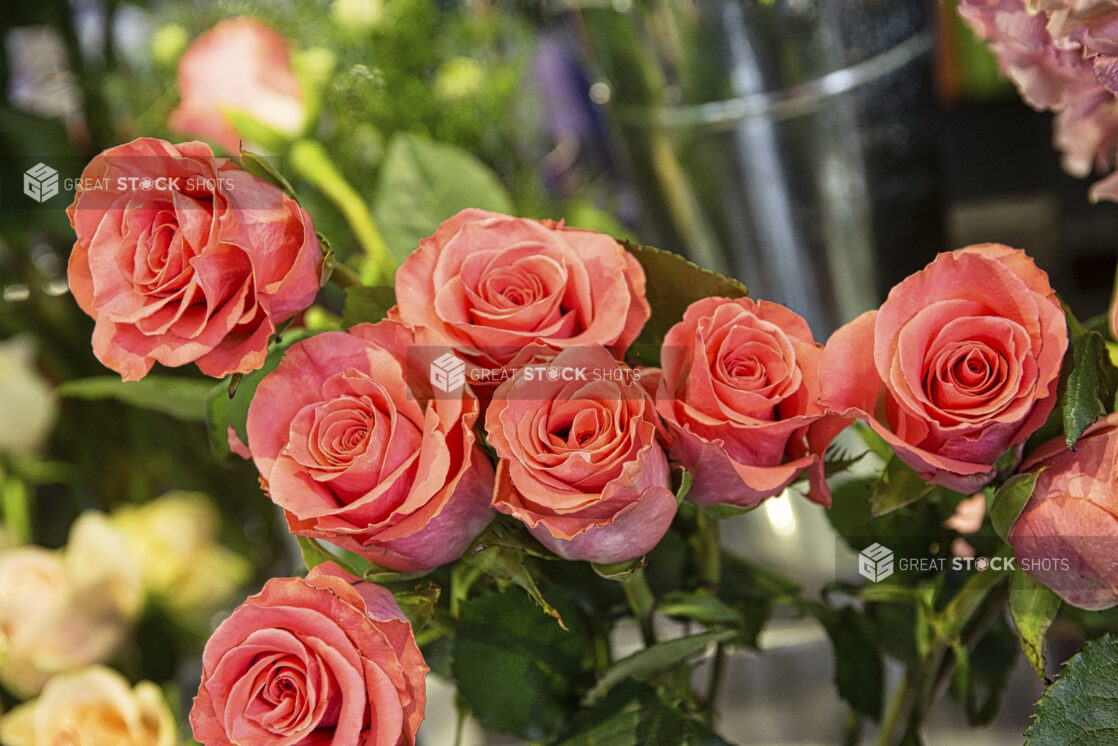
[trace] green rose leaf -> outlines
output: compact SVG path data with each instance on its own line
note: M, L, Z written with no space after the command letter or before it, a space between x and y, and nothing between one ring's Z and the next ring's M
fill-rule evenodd
M735 629L721 629L674 639L652 645L617 661L604 672L595 685L584 697L584 703L591 705L602 700L614 686L629 678L639 679L675 666L703 651L710 645L730 640L740 635Z
M646 296L652 310L652 315L633 346L633 353L642 365L658 364L659 350L667 331L682 319L685 311L693 302L712 296L731 298L745 297L748 293L746 286L737 280L702 268L675 253L626 241L622 244L640 263L646 275Z
M1005 539L1034 491L1036 480L1042 469L1036 472L1015 475L1005 482L995 495L991 503L990 512L991 521L995 530L999 536Z
M414 632L421 630L434 615L441 590L439 585L428 581L426 584L418 585L410 590L394 594L396 601L412 626Z
M1093 422L1106 414L1114 403L1115 391L1118 386L1118 372L1110 360L1105 340L1098 332L1091 331L1072 338L1070 354L1070 369L1067 374L1062 400L1064 433L1068 447L1074 450L1075 445L1081 435Z
M208 380L179 377L149 375L141 380L126 382L115 376L97 376L72 380L62 383L56 390L57 396L93 400L111 399L132 406L160 413L187 422L202 422L206 421L207 397L213 387L212 381Z
M400 133L393 137L388 146L373 207L373 212L384 239L394 257L400 262L417 247L420 239L431 235L440 223L464 209L474 207L502 213L513 213L513 201L492 170L465 150L410 133Z
M387 317L388 310L396 304L394 288L385 286L376 287L360 286L351 286L346 288L342 316L342 322L347 328L363 322L375 323Z
M235 387L224 381L216 385L208 384L204 410L213 452L220 458L227 458L231 453L228 443L228 427L232 427L237 436L244 443L248 443L246 425L248 409L256 389L262 379L278 366L286 349L299 340L311 335L309 331L301 329L289 331L271 344L268 354L262 367L237 379Z
M1039 581L1021 570L1016 570L1012 576L1010 594L1010 608L1020 644L1033 669L1041 679L1047 679L1045 634L1055 618L1062 600Z
M927 483L910 467L894 454L889 460L880 478L874 488L870 500L872 517L882 516L917 501L930 493L934 486Z
M1070 744L1118 744L1118 636L1109 634L1101 638L1087 642L1083 649L1066 663L1055 682L1047 689L1039 701L1031 724L1025 733L1027 746L1066 746Z
M729 744L697 720L689 716L672 703L663 700L654 689L640 682L627 682L614 689L604 701L587 712L581 713L580 729L576 734L559 742L558 746L728 746Z
M658 613L669 617L693 620L705 625L720 624L727 624L742 628L745 624L742 613L711 594L701 591L672 591L662 597L656 607Z
M875 720L879 719L881 713L884 676L881 656L876 643L877 637L871 622L850 606L835 610L819 604L812 604L807 608L821 623L831 641L835 658L835 680L840 696L848 702L855 712Z
M557 605L568 622L568 630L562 629L550 618L540 613L531 600L518 591L507 591L465 601L462 605L453 644L452 666L459 693L480 723L486 727L537 741L554 734L577 704L576 692L584 682L583 655L586 645L579 616L562 598Z
M475 547L465 553L461 560L463 564L503 583L511 583L521 588L538 607L557 622L559 627L566 629L565 621L559 611L545 599L538 586L535 576L527 563L528 559L520 550L496 544L486 544L488 532L483 533Z
M294 200L296 197L295 191L288 181L273 164L269 162L269 158L253 152L242 149L240 154L241 163L245 170L252 174L269 182L278 187Z

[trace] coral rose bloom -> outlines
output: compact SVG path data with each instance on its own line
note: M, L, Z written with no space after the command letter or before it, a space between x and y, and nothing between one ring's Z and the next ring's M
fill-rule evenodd
M866 422L925 480L970 495L994 477L993 463L1009 448L1018 447L1043 424L1055 404L1061 364L1068 342L1065 317L1046 276L1022 251L996 244L983 244L940 255L929 266L898 284L878 311L869 311L838 330L827 343L820 364L823 405Z
M189 717L195 739L205 746L347 744L358 746L414 745L416 732L424 717L426 665L410 627L390 592L381 586L358 582L331 562L314 567L306 578L274 578L233 612L215 631L204 649L202 680Z
M778 303L711 297L690 304L681 322L673 326L665 336L661 356L664 386L657 393L657 407L674 438L669 456L692 472L693 482L687 498L700 505L723 504L750 508L785 489L806 467L818 465L816 499L829 505L819 454L808 453L808 428L824 415L817 402L819 389L817 367L823 347L815 341L805 320Z
M287 41L272 28L254 18L241 17L223 20L195 40L178 61L178 86L181 102L170 114L168 125L172 133L203 138L219 145L229 153L236 154L239 150L240 139L227 114L228 109L249 115L282 135L295 138L305 126L306 110L302 88L293 69Z
M639 374L616 362L604 347L568 348L549 361L534 361L498 387L485 419L490 444L500 457L493 506L523 521L539 542L564 558L610 563L632 560L651 550L666 532L676 512L667 458L657 441L658 420L652 401L639 384Z
M469 208L448 219L407 258L398 270L395 284L398 307L391 313L406 325L430 328L441 342L456 348L468 363L482 369L516 368L515 360L524 347L538 342L558 347L578 345L603 345L619 356L633 343L651 312L645 297L645 275L638 261L613 238L593 231L566 228L562 223L524 219ZM484 376L471 374L471 381L484 381Z
M405 572L421 572L457 559L491 518L492 466L476 442L472 427L478 415L478 402L466 386L452 395L435 396L427 379L430 359L436 355L423 330L414 333L395 321L355 325L349 332L327 332L306 339L289 347L277 369L262 380L250 405L246 424L250 451L272 500L284 509L290 530L297 535L320 538L357 553L382 567Z
M1118 605L1118 566L1115 562L1118 548L1118 414L1112 414L1088 428L1077 443L1075 452L1069 451L1062 436L1039 447L1022 466L1022 472L1042 470L1037 478L1032 495L1008 536L1020 566L1070 603L1081 608L1096 610Z
M196 141L175 145L158 139L142 138L100 153L83 171L81 187L67 212L77 236L68 270L70 288L79 306L96 321L92 342L96 357L128 381L144 377L156 361L170 367L195 362L203 373L217 378L260 368L276 326L311 305L318 290L322 254L309 215L277 187L242 170L226 158L215 158L209 147Z

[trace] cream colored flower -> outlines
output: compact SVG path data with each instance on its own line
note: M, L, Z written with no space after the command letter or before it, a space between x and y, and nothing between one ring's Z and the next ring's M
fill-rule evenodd
M0 720L0 740L7 746L172 746L176 743L175 727L170 711L159 687L149 681L143 681L132 687L117 671L101 666L95 666L53 677L45 686L40 697L18 706Z
M211 499L204 494L185 492L170 492L144 505L119 507L112 515L112 523L126 538L139 563L145 589L174 613L198 621L204 621L235 595L251 576L252 568L246 559L217 542L220 516Z
M108 522L104 514L88 510L72 525L68 544L63 550L48 550L40 547L26 546L0 551L0 683L22 698L36 694L52 675L106 660L124 639L144 600L138 566L122 535Z
M28 339L16 337L0 342L0 451L15 453L26 453L38 447L49 433L57 414L57 404L48 385L36 371L33 364L33 349Z

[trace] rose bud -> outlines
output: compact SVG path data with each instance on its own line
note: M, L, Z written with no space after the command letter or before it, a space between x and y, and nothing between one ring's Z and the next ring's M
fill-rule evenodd
M352 578L332 562L314 567L305 578L273 578L221 623L204 647L201 683L189 717L195 739L205 746L231 746L235 744L352 744L356 746L411 746L423 717L426 699L425 680L428 669L409 625L388 589Z
M863 420L893 448L897 455L926 481L972 495L995 476L994 462L1010 448L1017 448L1043 424L1055 404L1060 369L1068 341L1065 317L1046 276L1024 252L996 244L982 244L939 255L930 265L895 286L879 310L866 312L834 333L826 345L820 364L822 405L838 413Z
M296 343L286 351L279 366L261 381L250 404L247 421L248 447L271 499L283 508L292 534L325 540L359 554L380 567L405 572L423 572L456 559L491 519L492 467L471 430L479 414L478 402L467 386L436 397L428 379L433 350L424 330L413 332L397 322L385 320L376 324L361 324L345 332L324 332Z
M1075 606L1095 610L1118 605L1118 508L1118 414L1111 414L1088 428L1078 441L1074 452L1068 449L1062 436L1040 446L1022 463L1021 472L1039 472L1031 496L1008 535L1019 566Z
M209 147L196 141L175 145L158 139L142 138L100 153L85 169L74 201L66 211L77 236L68 270L70 288L79 306L96 321L92 349L100 361L129 381L144 377L156 362L173 367L195 362L203 373L215 377L249 372L263 365L269 340L278 325L311 305L319 288L323 256L309 215L277 187L242 170L226 158L215 158Z
M536 343L554 346L603 345L619 358L639 334L651 311L645 296L645 275L638 261L610 236L591 231L567 228L561 222L528 220L469 208L448 219L407 258L397 272L395 285L398 306L389 314L409 326L430 328L440 343L450 346L474 369L469 376L475 388L499 384L528 357L522 349Z
M687 498L700 505L723 504L749 508L782 491L807 468L814 466L812 498L828 506L831 498L823 477L821 456L807 447L809 428L824 416L817 402L819 388L817 366L823 347L815 342L807 323L801 317L777 303L712 297L690 304L683 317L665 336L661 353L662 383L657 393L657 407L672 436L670 459L691 471L693 481Z
M292 66L287 40L269 26L254 18L240 17L223 20L197 38L178 61L179 105L169 114L168 127L173 133L204 139L218 145L230 154L238 154L240 147L240 137L227 112L231 110L245 114L278 133L289 138L297 137L305 128L306 110L302 88Z
M568 347L550 359L536 358L497 388L485 419L488 441L500 457L493 507L524 522L534 537L546 547L564 558L612 564L637 558L652 549L668 529L676 511L667 458L657 441L658 421L653 402L640 383L641 370L632 370L616 361L604 347Z

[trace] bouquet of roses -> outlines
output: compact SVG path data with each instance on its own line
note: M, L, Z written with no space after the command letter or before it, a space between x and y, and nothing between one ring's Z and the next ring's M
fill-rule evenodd
M1118 605L1112 541L1118 533L1118 416L1105 328L1087 329L1064 310L1044 274L1023 251L988 243L943 254L821 344L801 316L777 303L749 298L742 283L698 268L676 255L563 224L468 209L447 218L398 266L392 287L362 284L358 272L337 262L285 180L257 156L216 157L205 144L142 139L106 151L88 165L69 215L77 237L68 268L74 300L97 322L91 343L98 358L129 382L144 378L155 366L195 365L220 382L208 399L216 450L250 458L306 559L307 577L272 579L218 626L204 649L202 679L189 717L202 744L412 744L424 718L428 669L454 680L464 705L487 727L553 743L712 743L721 663L728 647L751 646L773 612L817 618L835 646L837 687L854 712L852 724L878 720L881 742L917 738L934 701L949 687L976 723L992 716L971 660L1012 629L1039 676L1047 677L1044 636L1063 600L1083 610ZM721 548L719 524L791 489L819 505L854 551L884 545L937 559L981 552L990 562L963 572L875 573L866 584L836 580L818 600L795 583ZM1118 651L1108 637L1068 666L1043 700L1030 737L1047 744L1103 726L1062 709ZM881 617L905 607L906 678L885 708ZM311 330L299 321L311 303L334 304L344 290L339 328ZM610 631L631 620L644 646L618 656ZM705 689L691 674L705 652L715 661ZM391 269L373 257L362 276L389 277ZM666 635L663 618L683 623Z

